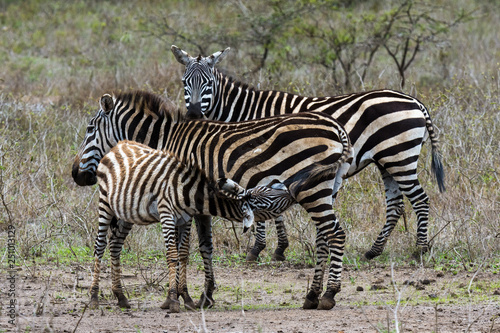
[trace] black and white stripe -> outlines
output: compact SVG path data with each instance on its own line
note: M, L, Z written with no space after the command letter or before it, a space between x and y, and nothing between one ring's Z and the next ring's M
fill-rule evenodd
M189 115L194 118L204 115L208 119L233 122L255 119L283 114L311 111L320 111L331 115L343 125L348 133L352 144L354 159L345 177L353 176L372 163L376 164L381 173L385 187L387 208L386 213L386 224L372 247L365 255L369 260L381 254L389 236L403 212L403 195L408 198L417 216L417 246L424 250L428 247L427 235L429 206L429 198L421 186L417 177L417 163L427 132L430 136L432 151L432 170L436 178L441 192L445 190L443 168L438 150L438 142L428 110L420 101L406 94L391 90L379 90L332 97L305 97L278 91L262 91L251 88L224 75L214 67L228 53L229 48L215 53L208 57L192 57L176 46L172 46L172 51L178 62L186 66L182 79L185 87L185 100ZM256 244L247 257L254 261L265 246L265 223L257 225ZM288 244L281 220L277 221L279 241L275 257L284 261L283 251Z
M99 280L101 260L107 244L106 236L112 223L118 219L126 222L127 229L114 234L111 248L112 270L112 287L121 307L130 307L128 300L123 294L121 284L120 251L132 224L145 225L161 222L167 251L169 270L169 296L167 302L161 307L168 308L175 313L181 311L177 299L178 289L184 298L185 307L194 308L194 303L187 293L186 275L185 276L189 253L190 220L194 214L207 214L216 215L243 223L247 229L253 222L278 217L288 208L296 202L283 184L279 183L279 187L260 186L247 190L230 179L221 179L216 182L207 178L203 171L195 165L185 164L168 152L163 152L133 141L122 141L100 160L97 172L100 193L99 202L99 229L95 244L95 260L93 280L91 287L91 307L95 308L98 304ZM176 278L177 261L181 270L178 282ZM203 201L202 205L193 205L194 201ZM178 239L180 248L175 247ZM179 230L176 235L176 225ZM204 210L198 211L201 206Z
M85 185L95 179L95 169L88 168L91 159L98 160L121 140L143 138L145 142L155 142L158 146L185 161L191 159L212 179L227 177L247 188L271 184L282 183L292 195L295 201L307 211L316 225L317 233L317 264L311 289L304 304L305 308L331 309L335 304L334 295L340 290L342 263L345 235L332 209L333 197L336 193L334 188L339 186L349 165L351 147L348 136L342 126L330 116L322 113L303 113L295 115L287 115L236 123L228 123L196 120L185 121L179 111L167 108L165 100L158 96L143 92L116 94L115 96L105 95L101 98L101 109L90 123L92 127L87 133L73 164L73 178L78 184ZM212 301L211 296L215 284L210 259L204 263L206 271L205 292L200 302ZM326 292L319 301L323 286L323 277L328 257L330 261L329 273ZM188 205L194 205L197 211L206 212L203 200L195 200ZM225 215L217 213L209 206L210 215Z

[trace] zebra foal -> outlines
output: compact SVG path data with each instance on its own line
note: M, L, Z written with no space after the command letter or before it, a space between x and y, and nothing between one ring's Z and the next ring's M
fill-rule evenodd
M84 139L74 160L72 175L78 185L90 185L95 183L97 166L104 155L121 140L141 141L152 147L158 147L175 155L184 161L192 159L211 179L227 177L247 188L263 185L282 183L291 194L293 185L297 180L308 179L307 185L297 187L295 199L309 214L317 230L316 242L317 260L313 281L303 306L305 308L331 309L335 304L334 296L341 290L342 259L345 241L345 234L332 208L333 199L351 160L351 145L347 134L343 127L329 115L318 112L286 115L235 123L198 120L187 120L179 110L168 106L167 101L159 96L145 92L138 91L112 95L104 94L100 102L101 108L90 121ZM209 206L210 215L200 215L208 218L202 223L197 222L197 227L203 224L203 233L199 228L200 252L204 256L205 274L205 288L198 305L213 303L212 296L215 286L211 257L212 250L210 216L220 214ZM323 294L323 282L327 262L330 257L330 262L325 292ZM332 171L325 173L318 172L323 168ZM202 204L196 200L193 204Z
M365 253L366 259L371 259L381 254L390 235L403 212L403 195L408 198L417 216L417 237L416 244L420 251L426 251L428 247L427 234L429 215L429 198L420 184L417 175L417 167L419 155L427 133L430 137L432 152L432 171L437 181L440 192L444 192L444 173L438 146L438 141L430 115L426 107L414 97L392 90L378 90L331 97L306 97L279 91L267 91L254 89L223 74L214 67L229 53L229 48L207 56L193 57L173 44L171 49L177 61L186 67L182 77L185 93L185 100L189 116L196 118L204 116L208 119L230 122L242 121L278 115L311 111L327 113L340 122L348 132L353 148L353 161L350 165L345 177L352 177L373 162L380 170L385 188L386 202L386 223L370 250ZM289 245L281 217L276 222L278 238L278 246L274 255L275 259L285 260L284 251ZM256 243L246 259L255 261L259 254L265 247L265 223L257 223Z
M179 312L178 291L187 288L185 276L189 252L189 241L192 216L196 214L214 214L242 223L246 229L255 221L276 217L292 205L296 203L291 193L279 184L273 188L265 186L259 186L246 190L230 179L221 179L216 182L207 178L204 172L191 162L183 163L175 156L167 152L158 151L139 143L131 141L120 141L101 161L97 169L97 176L99 187L99 228L95 243L95 259L90 306L95 309L98 305L99 279L102 256L107 244L107 233L114 220L120 219L122 231L115 232L112 246L110 246L112 269L112 290L117 298L119 306L129 308L130 304L124 294L121 282L120 254L125 234L123 227L130 230L131 224L144 225L161 222L167 253L169 289L167 302L162 306L174 312ZM188 308L195 308L193 301L189 298L183 300ZM178 286L176 279L176 270L178 261L180 270ZM176 227L180 230L176 236ZM118 242L121 246L113 246ZM177 250L176 242L180 244Z

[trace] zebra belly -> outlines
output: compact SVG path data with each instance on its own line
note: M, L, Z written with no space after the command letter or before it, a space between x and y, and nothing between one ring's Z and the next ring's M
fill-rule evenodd
M148 225L153 223L157 223L161 220L158 211L158 203L155 194L150 193L137 198L133 196L129 203L126 201L120 205L114 204L110 204L117 218L134 224L143 225Z

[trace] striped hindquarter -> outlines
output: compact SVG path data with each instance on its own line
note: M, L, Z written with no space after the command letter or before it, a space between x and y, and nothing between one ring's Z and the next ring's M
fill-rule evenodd
M161 222L169 266L169 297L163 307L175 312L180 311L177 296L178 290L186 303L193 309L194 304L188 294L181 291L188 289L185 276L189 252L190 218L196 214L217 214L222 217L245 223L248 229L254 219L263 220L276 217L296 202L285 187L278 188L261 186L246 190L230 179L220 180L218 184L208 179L197 166L184 164L171 154L153 149L144 145L130 141L122 141L100 160L97 173L100 194L99 199L99 229L95 244L95 259L93 282L91 288L91 307L98 306L99 277L101 260L106 247L106 237L110 226L112 230L110 250L112 263L112 287L121 307L131 307L123 293L121 283L120 253L125 239L133 224L145 225ZM204 201L199 212L191 203L196 200ZM180 271L177 282L176 275L177 261ZM178 234L181 239L176 239L176 225L178 229ZM117 219L127 222L117 224ZM179 244L178 250L175 242Z
M158 96L142 92L116 94L115 96L105 95L101 100L101 109L90 123L86 136L75 159L73 173L74 181L92 179L92 159L100 159L119 139L128 139L127 134L141 132L137 127L134 131L127 129L129 123L142 124L147 123L159 131L147 131L149 141L159 143L164 151L168 151L183 160L192 160L213 179L228 177L247 188L280 182L292 193L297 193L293 198L307 210L317 228L318 248L316 274L304 307L330 308L334 306L333 296L340 290L340 277L345 236L332 209L332 198L349 165L350 147L348 135L339 123L326 114L305 112L297 115L288 115L231 124L219 122L183 120L178 110L170 110L162 107L165 103L156 101ZM214 285L211 261L206 261L205 297L210 298ZM319 297L323 289L323 277L328 257L331 258L326 292L320 303ZM206 211L199 199L190 203L199 211ZM208 205L209 215L223 215L212 206ZM319 177L317 171L323 168L332 172ZM308 183L300 181L307 174ZM292 190L297 182L301 185ZM102 142L106 143L107 147L102 147Z
M389 236L403 212L403 195L408 198L417 216L417 246L424 250L428 249L427 233L429 206L429 199L417 179L417 163L426 134L429 133L432 150L432 170L437 180L441 192L445 191L444 182L444 174L438 150L437 137L428 111L423 104L411 96L392 90L371 91L333 97L305 97L278 91L262 91L251 88L224 75L216 69L215 65L227 55L229 48L215 53L207 57L192 57L177 47L172 45L172 51L178 61L186 67L183 77L186 104L190 117L204 116L209 119L231 122L262 118L282 114L310 111L320 111L330 114L342 124L348 132L353 148L353 161L345 177L353 176L371 163L375 163L381 172L386 194L386 224L372 247L365 255L369 260L381 254ZM249 255L249 259L256 259L261 250L265 247L265 223L257 224L256 244ZM276 221L279 239L278 248L275 253L276 258L284 260L283 251L289 245L280 219Z

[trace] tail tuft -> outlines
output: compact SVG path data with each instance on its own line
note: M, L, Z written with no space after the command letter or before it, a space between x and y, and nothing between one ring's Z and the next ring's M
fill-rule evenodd
M441 156L437 149L433 147L432 148L432 157L431 170L438 184L439 190L442 194L446 189L444 183L445 174L444 173L444 169L441 160Z

